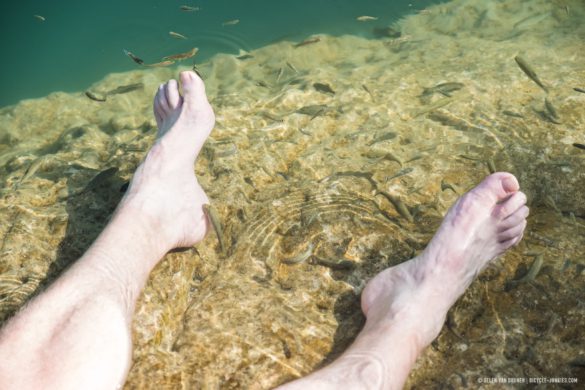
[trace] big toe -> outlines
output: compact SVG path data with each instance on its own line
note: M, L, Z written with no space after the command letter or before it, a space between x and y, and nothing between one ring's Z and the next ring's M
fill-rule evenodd
M207 102L204 83L198 75L191 71L184 71L180 73L180 78L183 90L183 96L185 101L191 104L199 104L203 102Z
M475 189L475 191L479 191L483 195L487 195L492 200L497 203L501 202L515 193L519 191L520 186L515 176L510 173L504 172L497 172L486 177Z

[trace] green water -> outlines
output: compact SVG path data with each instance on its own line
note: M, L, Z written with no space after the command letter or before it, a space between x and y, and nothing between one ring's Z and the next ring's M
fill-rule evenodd
M2 54L0 106L15 104L21 99L40 97L55 91L81 91L108 73L132 70L137 66L123 54L123 48L131 51L150 63L157 62L164 56L198 47L200 51L195 60L201 61L218 52L236 53L241 49L248 50L279 40L299 41L311 34L322 33L337 35L350 34L372 37L373 26L386 26L403 16L439 1L383 1L321 0L286 2L266 0L236 1L231 0L204 1L175 0L171 1L153 0L99 1L90 2L67 0L47 1L31 0L23 2L3 2L0 6ZM364 15L379 17L378 21L360 22L355 18ZM201 8L196 12L184 12L179 9L182 4ZM180 33L190 38L182 41L168 35L170 30ZM239 19L239 24L223 26L224 21ZM32 15L42 15L46 21L39 21Z

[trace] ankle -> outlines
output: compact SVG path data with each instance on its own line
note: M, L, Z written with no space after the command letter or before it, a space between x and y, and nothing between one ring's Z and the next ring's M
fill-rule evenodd
M368 315L362 334L371 339L371 345L375 345L384 339L393 340L386 343L390 346L398 340L403 343L413 356L417 356L439 335L445 320L447 312L450 307L441 295L437 294L432 283L426 281L418 286L416 290L410 292L401 297L395 297L394 301L386 303L382 302L377 303L383 305L395 305L397 309L391 310L392 315L388 315L388 308L372 308L369 312L373 315ZM409 302L404 302L407 298Z
M172 249L176 247L176 235L173 229L178 221L172 221L176 223L169 223L170 217L164 214L164 210L158 210L160 202L141 193L137 193L128 196L121 201L112 218L110 224L113 230L126 230L134 233L135 240L149 250L162 256Z

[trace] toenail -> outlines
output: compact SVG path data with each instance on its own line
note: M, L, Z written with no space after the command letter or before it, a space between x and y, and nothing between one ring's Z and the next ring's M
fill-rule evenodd
M503 187L506 192L511 192L516 190L517 188L517 182L515 178L513 177L506 177L502 182Z

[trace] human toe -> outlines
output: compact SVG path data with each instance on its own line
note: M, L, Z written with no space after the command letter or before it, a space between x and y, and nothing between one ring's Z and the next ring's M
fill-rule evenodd
M518 224L506 230L499 233L498 236L498 241L501 242L505 242L509 240L513 239L522 235L525 229L527 223L525 219Z
M521 234L512 238L508 240L502 241L499 242L500 249L502 252L519 243L523 237L523 231Z
M502 188L508 193L512 193L518 191L520 187L518 181L515 176L509 173L503 172L502 173Z
M526 195L522 192L518 191L513 194L506 199L499 203L494 207L493 214L497 219L503 220L507 218L513 214L525 205L527 201Z
M199 102L203 101L207 101L204 84L200 77L191 71L184 71L180 73L180 78L183 91L184 99L188 101Z
M497 172L486 177L476 189L479 191L487 191L493 199L496 202L504 199L519 190L519 184L516 178L511 173L503 172Z
M160 99L159 95L161 94L161 90L159 86L159 89L156 94L153 100L153 111L156 119L160 127L160 125L164 117L165 117L165 113L162 107L161 106Z
M161 84L158 89L157 93L155 97L155 107L157 107L158 105L159 113L163 114L162 117L163 115L168 113L171 109L169 103L167 99L166 89L166 85L165 84Z
M525 221L529 214L529 208L525 205L518 209L518 210L502 220L498 227L498 231L501 232L509 229L519 224L523 221Z
M172 79L165 84L165 91L166 99L170 109L175 109L179 106L181 101L181 97L179 93L178 84L176 80Z

